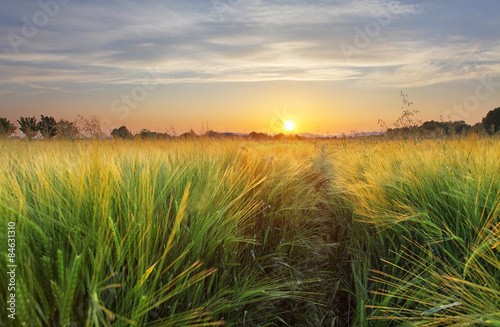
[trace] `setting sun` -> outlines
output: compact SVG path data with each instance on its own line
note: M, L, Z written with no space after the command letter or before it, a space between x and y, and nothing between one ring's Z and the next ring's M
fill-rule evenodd
M286 121L284 125L284 129L288 132L290 132L294 130L295 126L294 122L290 121Z

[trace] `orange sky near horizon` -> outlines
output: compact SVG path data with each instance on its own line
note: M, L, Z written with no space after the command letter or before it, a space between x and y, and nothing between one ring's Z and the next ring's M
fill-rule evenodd
M44 115L73 120L79 115L99 117L105 132L124 125L135 133L144 128L152 131L172 133L172 127L178 134L191 130L200 133L209 128L219 132L249 133L253 131L273 134L281 132L276 121L294 121L296 133L331 134L379 131L378 121L383 119L389 128L401 114L401 90L419 111L418 120L463 120L471 125L477 123L491 110L500 106L500 33L499 7L496 1L364 0L357 1L289 0L277 1L187 0L183 1L159 0L144 2L135 0L50 2L58 7L52 13L35 1L21 0L3 3L0 18L0 115L17 124L18 118Z
M95 115L103 122L105 131L125 125L133 132L138 132L144 128L154 131L172 133L172 128L179 134L193 129L197 133L205 132L207 128L220 132L231 132L248 133L252 131L274 134L281 132L276 121L292 120L295 124L294 133L309 133L327 135L338 135L343 133L376 131L380 130L378 119L384 120L390 126L401 114L402 99L398 90L392 89L372 89L327 82L301 82L277 81L272 82L200 84L185 84L162 86L149 92L146 99L137 103L135 108L128 106L122 101L113 108L113 103L123 95L130 93L131 87L112 90L82 92L77 95L55 97L50 94L24 97L22 103L13 101L7 104L14 108L15 114L8 114L7 118L14 122L21 116L46 115L72 120L79 114L88 117ZM414 103L413 107L421 112L415 117L421 121L430 120L440 120L444 114L458 104L463 104L465 97L457 97L450 91L428 87L404 91ZM499 104L498 97L493 96L489 99L481 102L480 107L463 120L470 124L478 122L492 109ZM475 84L468 86L473 95ZM74 114L67 114L70 106Z

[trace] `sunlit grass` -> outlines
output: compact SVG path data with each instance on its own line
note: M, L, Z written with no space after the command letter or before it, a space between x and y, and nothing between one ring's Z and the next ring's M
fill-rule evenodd
M354 257L353 276L358 275L370 270L369 282L352 283L358 294L358 302L361 293L367 312L357 315L371 320L370 325L385 326L392 321L398 324L421 326L432 326L476 324L497 325L499 320L500 304L500 290L498 281L500 277L499 254L496 244L499 238L500 160L500 145L497 139L473 139L409 142L386 142L360 146L354 145L334 160L336 176L335 191L341 193L354 217L351 236L360 238L349 243L358 251L364 252L363 263Z
M3 227L15 220L17 233L16 258L18 264L16 297L17 321L33 326L73 325L126 326L130 325L193 326L228 325L249 326L389 326L401 324L419 326L464 325L498 325L500 308L500 228L499 223L500 179L500 143L497 138L483 139L470 138L450 140L344 140L324 142L255 142L218 140L178 141L38 141L0 140L0 214ZM0 301L6 302L6 276L1 276ZM7 264L7 251L0 256L2 271ZM7 244L7 233L1 232L0 243ZM2 312L0 325L11 323Z
M17 299L18 321L30 322L35 326L77 322L87 325L197 325L240 324L256 325L288 320L286 313L314 300L307 300L313 294L307 285L317 283L318 275L309 265L318 240L315 233L316 207L325 200L315 186L323 178L312 169L311 157L315 150L298 144L292 145L296 150L290 153L288 145L228 142L117 142L113 141L33 142L3 141L0 165L0 195L2 222L17 221L17 256L19 264ZM6 252L2 257L2 265L6 266Z

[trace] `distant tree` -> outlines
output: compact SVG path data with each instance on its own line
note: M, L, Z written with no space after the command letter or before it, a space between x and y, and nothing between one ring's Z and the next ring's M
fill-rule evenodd
M276 140L282 140L286 139L286 136L282 133L280 133L274 136L275 141Z
M211 130L207 131L204 135L205 137L214 138L219 138L219 133L215 131Z
M190 132L187 132L180 135L180 138L185 139L194 139L198 136L197 135L191 128Z
M487 135L487 131L485 129L483 124L481 123L476 123L476 124L472 126L470 130L468 132L469 135L474 135L485 136Z
M488 112L486 116L482 119L482 123L487 132L491 134L500 131L500 107L498 107Z
M165 140L170 139L170 135L169 137L168 133L157 133L156 135L156 139L161 140Z
M38 131L39 130L42 135L44 139L49 139L55 136L57 133L56 127L57 123L54 117L48 117L41 115L41 120L38 122L37 126Z
M69 122L71 121L61 119L56 125L57 137L59 139L69 140L73 140L79 137L79 133L80 133L78 128L76 122Z
M443 128L444 127L444 123L432 120L431 121L427 121L423 123L420 127L421 130L430 131L434 131L439 128Z
M261 134L254 131L253 131L249 133L249 138L254 140L258 140L259 138L259 134Z
M469 125L463 121L457 121L453 122L453 127L456 133L459 134L466 134L472 127L473 126Z
M270 136L261 132L258 133L254 131L252 131L249 135L249 139L254 140L268 140L272 139L272 136Z
M142 129L139 135L141 139L154 139L156 135L156 133L152 132L148 129Z
M116 128L111 132L111 136L114 138L127 139L132 139L133 135L132 134L127 128L126 126L121 126L120 128L116 129Z
M35 117L22 117L17 121L20 125L20 129L25 135L28 140L31 140L38 132L37 121Z
M10 122L7 118L0 118L0 138L5 138L10 136L17 128L17 127Z
M444 136L448 136L458 134L465 134L472 127L464 122L466 121L443 122L437 121L431 120L433 121L427 121L422 124L418 129L419 131L424 133L424 135L429 132L433 132L435 134L440 134Z
M81 129L86 135L88 137L92 139L95 138L99 138L102 136L102 132L100 126L99 121L95 115L90 117L91 118L87 119L80 115L78 115L77 121L82 125Z

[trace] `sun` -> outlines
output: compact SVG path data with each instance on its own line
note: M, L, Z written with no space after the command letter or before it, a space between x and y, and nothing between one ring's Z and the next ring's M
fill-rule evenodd
M284 129L288 132L292 132L294 130L295 126L294 122L290 121L286 121L284 124Z

